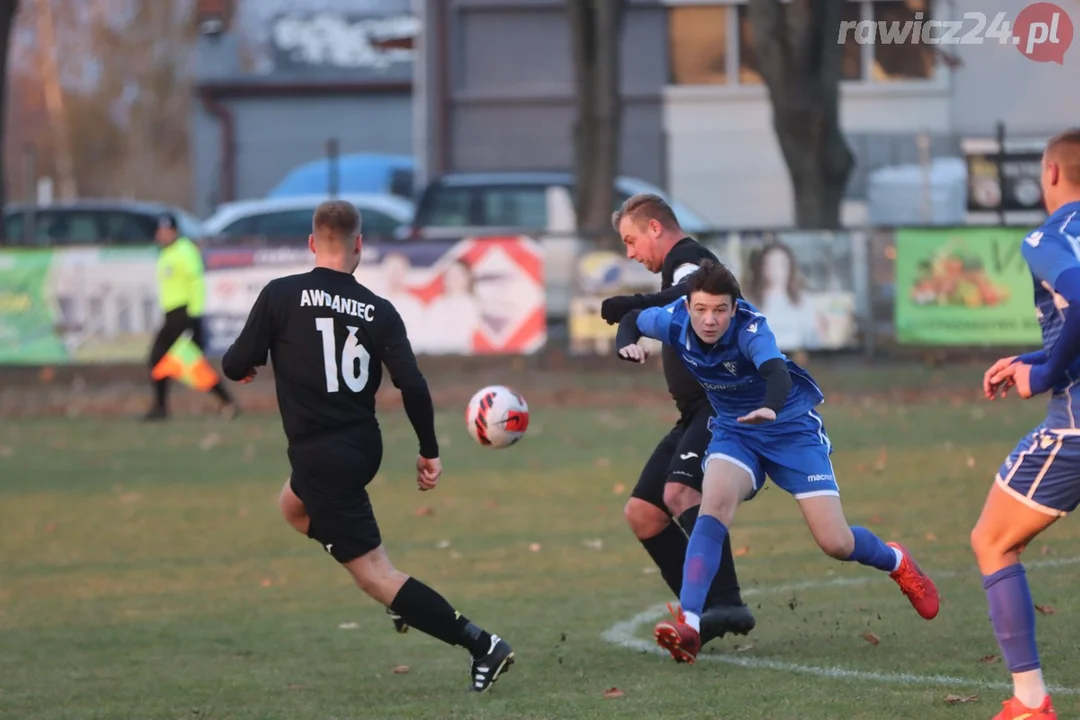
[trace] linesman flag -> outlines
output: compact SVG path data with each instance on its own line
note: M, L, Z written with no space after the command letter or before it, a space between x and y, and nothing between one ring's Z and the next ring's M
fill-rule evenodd
M155 380L171 377L196 390L206 392L215 386L219 381L219 377L202 352L186 333L180 337L152 370L151 376Z

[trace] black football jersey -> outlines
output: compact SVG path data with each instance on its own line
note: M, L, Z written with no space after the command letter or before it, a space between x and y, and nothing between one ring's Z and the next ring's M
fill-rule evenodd
M353 274L317 267L310 272L273 279L260 293L239 336L221 359L225 377L240 381L254 368L266 365L268 354L273 364L277 396L284 430L290 444L350 428L377 433L376 398L385 365L395 386L403 390L416 389L428 408L419 413L428 417L415 418L406 398L406 408L420 437L421 453L427 457L438 457L430 398L402 320L394 305L357 282Z

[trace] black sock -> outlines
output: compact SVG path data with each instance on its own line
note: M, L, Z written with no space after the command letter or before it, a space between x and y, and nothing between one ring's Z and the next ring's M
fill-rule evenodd
M670 523L661 532L654 536L640 541L659 569L662 576L676 596L680 595L683 576L683 570L688 543L687 537L677 525Z
M225 404L230 404L233 402L232 398L220 382L211 389L211 392L215 395Z
M448 644L467 648L475 659L487 655L490 649L491 638L490 634L473 624L458 612L437 592L420 581L409 577L391 603L390 608L396 613L409 625Z
M706 608L716 605L739 605L743 604L734 565L734 561L731 548L730 532L725 537L722 549L720 566L709 589L705 604ZM688 535L692 534L700 509L700 505L689 508L679 517L679 523Z
M155 396L155 408L161 411L165 411L166 409L168 390L168 380L163 378L154 382Z

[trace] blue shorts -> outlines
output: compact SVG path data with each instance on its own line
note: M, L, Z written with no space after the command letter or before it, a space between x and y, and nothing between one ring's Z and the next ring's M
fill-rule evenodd
M760 491L767 475L779 487L799 499L825 495L839 496L839 490L831 461L832 445L825 430L823 420L816 411L811 410L803 416L777 424L751 425L735 427L723 427L714 423L711 427L713 434L703 462L703 469L713 460L724 460L745 469L753 477L753 491L744 499L748 500Z
M1021 440L1007 458L999 470L996 481L1006 492L1024 504L1034 509L1056 517L1065 516L1080 504L1080 436L1074 431L1049 429L1044 422Z

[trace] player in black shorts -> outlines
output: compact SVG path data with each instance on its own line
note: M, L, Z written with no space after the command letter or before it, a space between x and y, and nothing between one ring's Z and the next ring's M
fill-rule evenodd
M383 443L374 409L384 363L418 437L417 482L420 491L433 490L442 472L430 392L418 366L402 320L391 303L357 282L353 274L359 262L362 244L359 212L348 202L329 200L315 210L309 246L315 254L315 267L311 272L274 279L260 293L238 338L222 358L223 373L232 380L249 383L269 356L273 363L276 389L292 472L278 500L285 519L297 530L320 543L352 576L361 590L391 610L407 624L446 643L467 648L472 656L471 689L484 693L515 660L508 643L471 623L430 587L394 568L385 550L366 488L381 466Z
M700 510L704 454L712 436L707 424L713 412L703 389L671 348L664 346L662 356L666 381L681 416L674 427L660 442L645 465L624 511L628 522L676 597L680 592L688 540ZM630 197L613 216L613 225L626 246L628 257L662 276L660 293L617 296L603 301L600 314L610 324L616 324L631 310L665 305L685 294L685 283L704 259L718 260L711 252L684 233L671 207L657 195L641 194ZM746 634L756 625L749 608L742 602L729 538L724 539L720 569L711 587L701 619L701 644L727 633Z

